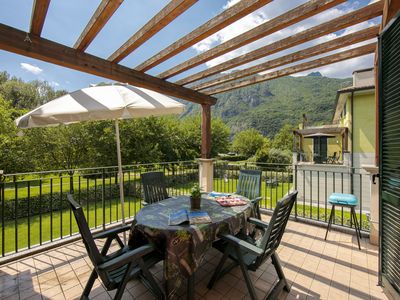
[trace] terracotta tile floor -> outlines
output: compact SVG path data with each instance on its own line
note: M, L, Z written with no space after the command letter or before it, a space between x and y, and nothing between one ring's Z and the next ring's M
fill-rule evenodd
M278 252L283 265L285 274L291 286L290 293L282 292L279 299L387 299L377 283L378 252L377 247L371 245L363 238L362 243L362 251L358 250L355 236L333 231L328 236L328 241L324 241L325 230L322 228L290 221ZM0 299L78 299L91 272L91 264L86 254L85 248L81 242L77 242L5 265L0 266ZM203 264L196 274L196 295L198 299L249 299L246 287L239 268L234 269L217 283L213 290L208 290L206 285L220 257L220 253L212 249L206 255ZM275 271L269 260L256 272L251 275L260 300L266 295L276 279ZM135 280L128 283L123 299L153 299L153 297L139 281ZM106 291L97 279L91 294L91 299L109 299L115 294ZM162 277L162 267L161 263L151 269L161 285ZM184 298L184 288L182 294L178 298Z

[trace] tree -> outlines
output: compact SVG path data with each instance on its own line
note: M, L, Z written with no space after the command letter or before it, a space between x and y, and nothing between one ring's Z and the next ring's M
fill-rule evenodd
M183 134L185 137L185 144L187 148L186 156L192 158L200 157L201 145L201 119L200 115L195 115L181 120L182 124ZM221 153L228 151L229 147L229 142L230 130L228 126L219 118L212 118L211 123L211 157L214 157Z
M36 87L29 83L26 83L16 78L12 78L12 79L5 82L0 85L0 95L2 95L4 99L10 102L12 107L22 109L31 109L37 107L40 103L40 99L38 91L37 92Z
M269 138L265 137L263 141L263 145L257 150L255 155L254 156L254 160L257 162L267 162L268 160L269 152L271 148L271 142Z
M9 75L6 71L2 71L1 73L0 71L0 84L2 84L7 81L9 80Z
M235 136L232 143L232 149L242 155L246 157L250 157L254 155L257 151L259 149L263 146L264 138L262 134L257 130L252 128L252 129L245 130L238 133Z
M272 142L272 148L278 149L281 150L293 151L293 128L291 125L287 124L282 127L274 137L273 141Z
M11 107L8 101L4 100L0 94L0 170L4 170L5 173L13 173L33 170L33 162L24 150L29 148L29 147L24 136L18 135L18 131L14 122L14 119L21 115L23 111Z

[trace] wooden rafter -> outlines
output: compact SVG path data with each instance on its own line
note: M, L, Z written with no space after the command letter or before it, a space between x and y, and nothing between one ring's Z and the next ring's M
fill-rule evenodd
M163 62L202 40L249 14L272 1L273 0L241 0L239 2L208 21L185 36L176 41L135 68L136 70L144 72Z
M62 66L87 73L149 89L196 103L205 104L215 104L216 99L206 95L163 80L109 61L48 40L37 36L31 36L30 42L25 40L26 32L17 29L0 23L0 49Z
M219 86L213 89L205 90L204 93L209 95L213 95L254 84L257 83L270 80L308 70L335 63L357 57L373 53L375 53L376 43L371 43L366 45L338 53L314 60L279 70L265 74L261 75L257 75L250 78L246 78L238 81Z
M124 43L121 47L114 52L108 59L109 60L116 63L119 62L140 46L184 12L196 2L199 0L173 0L168 4L160 11L140 29Z
M30 29L30 33L34 35L40 36L42 31L45 20L50 2L50 0L34 0L33 5L31 18Z
M85 51L87 48L107 22L124 0L102 0L95 12L74 45L74 48L80 51Z
M383 6L383 0L372 4L329 21L303 31L278 41L272 43L217 65L177 81L175 83L182 85L187 84L238 66L278 52L312 40L348 27L360 23L378 16L382 14Z
M400 1L396 0L385 0L384 11L382 21L382 25L383 27L387 25L390 20L400 11Z
M330 41L326 42L289 54L251 67L219 77L215 79L192 86L189 88L196 90L200 90L208 88L255 74L259 72L262 72L288 64L306 59L348 46L375 38L379 33L379 26L375 26L340 37Z
M205 62L241 47L289 26L306 19L341 3L346 1L344 0L311 0L289 11L254 28L229 40L182 63L158 75L158 77L165 79L169 78L189 69L197 66Z

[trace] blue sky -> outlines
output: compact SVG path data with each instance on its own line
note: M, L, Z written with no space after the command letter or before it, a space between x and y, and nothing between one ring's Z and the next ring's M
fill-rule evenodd
M106 58L110 55L153 16L169 2L164 0L138 1L134 0L125 0L107 24L98 35L86 51L100 57ZM200 0L156 35L122 61L123 65L134 67L219 13L226 7L234 4L238 0ZM70 91L86 87L90 84L108 80L22 56L0 50L0 69L27 81L37 79L48 81L56 87ZM100 0L53 0L50 5L42 34L43 37L72 47L100 2ZM247 17L179 54L147 72L151 75L155 75L198 54L258 25L306 1L306 0L276 0ZM201 70L276 40L280 39L324 21L336 17L373 1L370 0L351 0L320 15L315 16L279 32L231 52L219 58L197 67L170 79L173 81ZM0 22L28 32L33 0L1 0ZM373 56L369 55L346 62L324 67L319 69L323 75L334 77L350 77L353 70L372 66ZM354 26L345 32L341 31L333 35L290 49L284 53L262 59L256 63L274 58L352 31L379 23L379 18L375 20Z

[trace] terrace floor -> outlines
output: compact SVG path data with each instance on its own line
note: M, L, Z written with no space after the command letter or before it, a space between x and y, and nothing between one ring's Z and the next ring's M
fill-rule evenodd
M282 292L279 299L387 299L382 290L377 284L378 256L378 249L365 239L362 240L362 251L358 250L357 243L355 236L335 231L331 231L328 237L328 241L324 241L325 229L301 223L290 221L278 252L284 267L284 271L291 286L290 293ZM0 299L74 299L79 297L91 271L91 263L87 256L83 244L79 241L8 264L0 266ZM249 299L246 287L239 268L234 269L217 283L213 290L208 290L206 285L220 257L220 253L212 249L207 254L203 264L196 274L196 295L198 299ZM263 298L268 292L276 278L276 273L269 260L256 272L252 274L253 279L259 298ZM153 297L139 281L133 280L128 285L124 295L124 299L153 299ZM111 299L113 292L107 292L97 279L91 294L91 299ZM162 280L162 263L153 267L152 271L158 280Z

